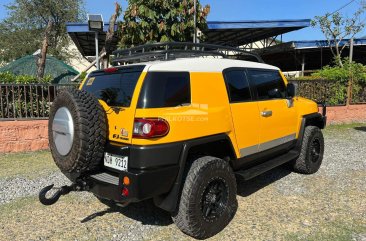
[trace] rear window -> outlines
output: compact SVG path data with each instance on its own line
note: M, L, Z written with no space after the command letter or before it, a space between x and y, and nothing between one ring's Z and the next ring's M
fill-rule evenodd
M89 76L82 88L82 89L95 95L99 99L103 100L110 106L129 107L131 103L132 97L138 80L141 74L142 70L141 68L137 69L119 70L118 72L114 73L97 72Z
M143 86L141 90L138 104L138 108L152 108L173 107L183 105L190 104L191 100L190 83L190 78L188 72L149 72L144 81Z
M250 101L252 100L251 95L249 84L247 78L246 78L244 70L230 70L225 72L225 79L227 84L227 88L231 104L232 103Z

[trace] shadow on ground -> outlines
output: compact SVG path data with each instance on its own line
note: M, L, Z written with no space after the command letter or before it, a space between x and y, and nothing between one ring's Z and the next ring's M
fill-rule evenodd
M283 164L285 165L280 166L260 175L250 180L246 181L237 178L237 193L239 196L246 197L273 183L285 177L291 173L293 172L290 169L288 164Z
M355 130L362 131L366 132L366 126L361 126L357 127L354 127Z
M109 207L105 210L99 211L88 216L81 221L81 223L85 223L90 221L98 217L105 216L103 215L114 213L118 213L136 221L140 222L144 225L167 226L173 223L170 214L167 212L154 206L153 201L144 201L139 203L133 203L125 207L113 206Z
M113 213L118 213L123 215L129 218L140 222L145 225L166 226L172 224L172 219L169 213L154 206L153 201L143 201L145 202L129 204L131 205L124 207L112 206L106 209L92 214L84 218L81 222L84 223L88 222L98 217ZM241 180L237 178L238 189L237 192L238 195L244 197L248 196L273 183L285 177L291 173L291 171L286 164L276 168L248 181Z

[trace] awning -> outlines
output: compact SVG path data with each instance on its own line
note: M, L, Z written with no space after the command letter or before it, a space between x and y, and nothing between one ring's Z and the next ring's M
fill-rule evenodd
M287 20L265 21L208 21L208 30L204 32L207 37L205 42L232 46L239 46L280 35L286 33L310 26L310 19L303 19L301 20ZM67 23L67 31L79 50L83 56L95 56L95 33L88 31L88 23ZM99 40L99 50L105 45L105 33L100 33L98 38ZM116 36L112 42L112 46L117 49L118 40ZM104 31L106 32L110 24L105 24Z
M207 36L207 42L209 43L222 44L234 46L240 46L246 44L251 43L273 37L310 26L310 19L303 19L301 20L287 20L265 21L238 21L232 22L220 21L222 22L216 21L208 22L208 29L205 33Z

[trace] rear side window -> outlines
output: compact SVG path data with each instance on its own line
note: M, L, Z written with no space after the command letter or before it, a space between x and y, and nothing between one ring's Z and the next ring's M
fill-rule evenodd
M138 108L152 108L173 107L188 104L191 102L190 81L189 72L149 72L146 77L144 81L143 86L141 90L138 104Z
M256 87L257 91L258 99L260 100L264 100L274 98L270 96L270 91L274 91L272 90L277 89L279 90L279 94L275 98L285 98L285 85L281 76L278 71L266 70L248 69L248 73L249 77Z
M93 74L89 76L82 88L82 89L95 95L99 99L103 100L110 106L128 107L130 106L134 90L135 90L136 84L140 76L142 71L119 71L115 73L108 73L100 72Z
M226 84L227 82L227 89L230 100L230 102L241 102L250 101L252 100L250 90L249 84L245 74L244 70L229 70L224 73Z

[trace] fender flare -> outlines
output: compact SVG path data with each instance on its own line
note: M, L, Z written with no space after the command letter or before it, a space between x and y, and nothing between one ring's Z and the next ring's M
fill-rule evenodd
M311 113L313 114L304 115L302 118L299 133L295 149L300 150L302 142L305 129L307 126L312 125L319 127L320 129L324 129L326 125L326 123L327 117L319 113Z
M219 141L227 141L230 143L232 154L233 152L235 156L235 152L233 146L229 137L225 134L219 134L215 135L192 140L186 141L183 144L183 146L179 161L179 171L177 175L176 179L170 191L166 194L158 197L154 197L154 201L155 205L164 210L170 212L174 212L178 206L178 202L180 197L179 195L181 191L182 187L184 183L184 175L188 157L189 152L192 147L198 146L204 144L211 143Z

